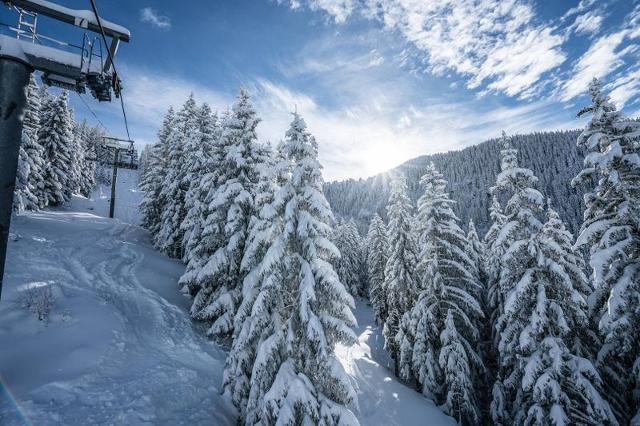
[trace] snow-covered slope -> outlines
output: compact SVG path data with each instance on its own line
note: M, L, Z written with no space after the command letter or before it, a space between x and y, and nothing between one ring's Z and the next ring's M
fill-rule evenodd
M142 193L138 187L139 174L137 170L119 169L116 187L116 199L114 216L122 222L137 225L140 223L140 215L138 206L142 199ZM73 204L76 209L83 210L104 217L108 217L110 204L111 188L111 184L98 184L96 188L91 195L90 199L84 199L81 197L76 197ZM108 170L109 177L112 171Z
M127 171L119 176L118 191L121 202L116 205L116 220L104 218L108 213L108 187L99 187L90 199L76 197L68 209L21 215L13 219L3 295L0 304L0 425L85 425L90 424L231 425L236 423L233 406L219 394L226 351L206 338L203 326L192 321L188 313L190 301L178 291L177 280L184 270L184 265L156 252L151 246L147 232L132 224L138 221L137 173ZM384 350L380 327L374 326L371 308L359 300L356 310L358 343L351 347L338 347L338 356L354 382L359 397L357 413L362 425L417 425L421 424L448 425L454 422L420 394L398 382L388 368L389 358ZM50 288L54 299L48 321L39 321L36 314L24 306L28 294L40 294Z
M400 383L389 368L392 367L391 360L384 348L384 340L382 334L382 326L374 325L374 315L370 306L364 301L358 299L354 313L358 323L355 330L359 342L350 347L339 346L336 352L347 373L351 376L358 396L358 417L362 425L383 426L427 425L436 426L446 425L451 426L456 424L454 420L446 415L430 401L414 390Z
M187 312L189 301L178 292L176 282L183 270L182 264L157 253L150 246L147 233L140 228L80 211L49 211L14 218L4 288L0 308L0 375L3 389L0 393L0 425L171 424L235 424L233 409L221 397L219 391L225 352L207 339L199 324L193 324ZM37 316L21 306L28 286L50 287L55 299L48 323L38 321Z

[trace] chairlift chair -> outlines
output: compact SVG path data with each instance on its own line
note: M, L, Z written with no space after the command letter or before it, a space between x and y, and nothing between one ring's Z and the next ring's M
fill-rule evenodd
M45 84L85 94L87 88L98 101L112 101L112 93L119 97L121 86L118 76L114 73L110 58L116 54L120 41L129 42L131 33L125 28L107 21L101 20L105 36L111 37L111 44L108 48L110 53L105 55L102 40L97 36L92 39L85 32L80 46L51 38L37 33L37 15L41 14L98 33L102 32L92 12L67 8L45 0L3 0L3 2L18 13L18 26L8 28L16 33L16 39L11 42L17 44L17 48L11 48L12 54L16 50L20 51L23 60L36 69L42 71L42 79ZM4 35L0 35L0 56L3 56L3 47L11 43ZM80 50L80 54L61 50L60 47L72 48L76 50ZM44 42L55 45L55 47L44 45Z

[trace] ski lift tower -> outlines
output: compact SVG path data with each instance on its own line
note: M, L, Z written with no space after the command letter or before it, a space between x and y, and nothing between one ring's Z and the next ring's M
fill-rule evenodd
M120 81L113 65L113 59L121 42L130 42L130 32L124 27L101 19L98 15L94 0L90 0L94 11L70 9L46 0L1 0L3 4L19 13L17 27L7 27L16 34L12 36L0 34L0 291L1 295L12 206L22 128L23 115L26 101L26 90L31 73L36 70L42 72L42 79L47 84L82 93L88 88L93 96L100 101L111 101L111 94L120 97ZM91 38L85 33L80 46L51 38L37 33L37 20L39 14L98 34ZM111 44L107 46L107 37L111 38Z
M112 162L113 168L111 184L111 193L109 214L109 218L114 218L116 195L116 190L118 167L132 168L126 165L121 163L121 153L128 155L132 160L134 151L134 141L104 136L103 137L102 149L113 152Z

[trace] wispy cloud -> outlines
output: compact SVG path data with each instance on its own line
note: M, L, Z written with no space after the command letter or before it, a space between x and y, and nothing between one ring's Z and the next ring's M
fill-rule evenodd
M312 10L319 10L328 13L336 22L340 23L345 21L353 11L356 5L354 0L307 0L306 3ZM299 9L302 5L300 0L278 0L278 3L284 3L289 5L294 10Z
M527 98L536 93L536 87L545 74L561 65L567 58L561 47L565 39L556 27L537 23L533 6L529 2L518 0L506 1L494 0L443 0L425 1L373 0L366 2L357 2L342 0L307 0L308 7L332 14L339 23L357 11L367 18L380 20L387 29L400 32L413 47L426 54L428 70L438 76L453 71L466 78L468 88L474 89L486 85L485 91L501 92L511 96ZM299 8L301 0L297 0L292 5Z
M573 16L591 8L597 1L598 0L581 0L578 5L568 10L561 18L561 20L565 20Z
M161 14L156 10L150 7L146 7L141 9L139 14L141 22L148 23L159 28L166 29L171 28L171 21L169 17Z
M639 93L640 93L640 68L636 68L636 69L624 74L613 82L606 88L610 90L610 97L619 109L623 108L628 101Z
M600 29L604 18L596 12L592 11L580 15L575 19L574 23L570 28L577 34L592 34L597 33Z
M602 78L607 76L612 73L623 65L625 56L638 50L637 46L631 44L623 48L623 43L625 39L634 38L640 34L634 34L630 29L626 29L603 36L594 41L587 51L580 58L573 68L571 73L571 77L565 82L562 88L561 99L565 101L570 100L584 92L590 80L594 78Z

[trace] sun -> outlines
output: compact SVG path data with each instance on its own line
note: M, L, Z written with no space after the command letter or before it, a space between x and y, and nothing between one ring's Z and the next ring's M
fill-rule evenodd
M407 159L407 158L403 151L393 144L376 143L366 147L362 154L367 176L370 176L385 172L397 166Z

